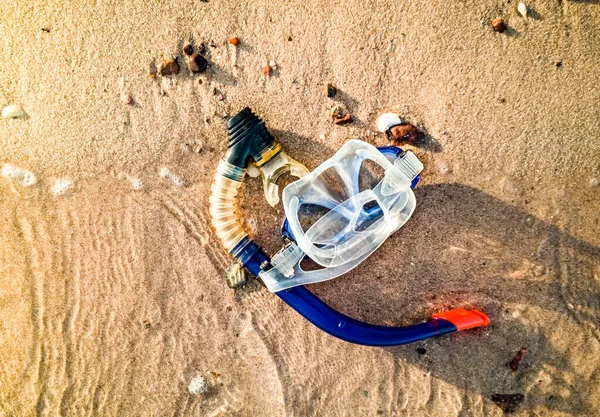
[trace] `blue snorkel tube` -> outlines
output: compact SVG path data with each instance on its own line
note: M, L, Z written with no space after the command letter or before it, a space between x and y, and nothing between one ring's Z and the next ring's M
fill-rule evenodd
M252 113L248 107L228 121L228 150L218 165L214 182L211 189L210 209L213 225L223 245L250 274L257 278L265 269L270 267L270 258L257 243L253 241L243 229L234 212L235 197L245 175L248 164L253 160L257 167L262 170L265 183L265 195L270 203L277 202L277 188L272 185L282 173L289 170L294 175L299 176L307 172L303 166L288 156L282 148L268 132L262 120ZM301 315L320 329L333 336L351 343L370 346L395 346L458 331L487 325L491 321L485 314L476 310L457 309L435 314L426 322L409 326L393 327L375 325L359 321L343 314L332 308L303 286L298 286L274 293ZM385 154L397 155L402 152L398 147L383 147L378 149ZM282 234L289 239L294 239L285 222ZM411 185L411 189L415 187L420 178L416 176Z

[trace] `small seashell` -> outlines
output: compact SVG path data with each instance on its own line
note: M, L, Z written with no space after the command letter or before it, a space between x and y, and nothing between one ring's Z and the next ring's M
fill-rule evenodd
M27 115L23 109L20 105L10 105L5 107L4 107L2 111L2 117L6 119L15 118L23 118L27 116Z
M225 272L225 276L226 282L229 288L238 288L246 283L247 277L245 270L240 263L236 260L227 268Z
M527 6L523 3L522 2L518 4L517 9L519 13L522 17L526 17L528 13L528 11Z
M236 37L234 37L229 39L229 43L235 46L237 46L240 42L238 38Z
M256 178L256 177L260 176L260 172L256 165L252 163L251 162L248 166L247 171L248 176L252 178Z
M275 61L271 60L268 65L270 66L272 70L276 70L277 68L277 63L276 65Z
M378 130L383 133L384 133L389 129L394 126L402 124L403 122L397 114L391 113L383 113L379 118L377 122Z

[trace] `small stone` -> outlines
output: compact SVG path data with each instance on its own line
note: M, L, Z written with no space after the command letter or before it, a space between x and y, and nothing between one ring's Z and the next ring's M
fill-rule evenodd
M208 61L202 56L198 54L192 54L188 59L188 66L191 72L194 73L201 73L205 71L207 69L208 65Z
M494 394L491 396L491 400L506 413L512 413L516 411L519 406L524 400L525 398L523 394L518 393L516 394Z
M330 114L331 118L335 120L336 119L344 117L347 113L345 106L340 105L336 105L331 109Z
M132 96L130 94L124 93L122 93L120 98L122 103L126 105L130 105L134 104L134 100Z
M270 76L271 74L272 69L267 63L264 67L263 65L262 71L265 76Z
M507 365L511 370L511 375L515 375L518 370L523 357L527 351L527 348L523 347L516 353L516 354L512 361L507 364Z
M287 40L291 42L293 40L292 36L288 36L288 39Z
M2 111L2 117L6 119L17 118L23 118L27 116L27 115L23 109L20 105L10 105L5 107L4 107Z
M397 146L403 143L408 143L412 145L416 144L418 140L418 130L413 126L409 124L405 123L400 125L394 126L389 129L388 138L389 136L391 146Z
M334 119L334 124L338 125L350 123L353 121L352 116L349 114L346 115L342 117Z
M202 55L204 55L206 52L206 45L203 43L201 43L198 47L198 53Z
M422 347L420 347L416 349L417 353L421 355L424 355L426 353L426 349Z
M275 61L271 60L268 65L273 69L271 70L275 70L277 69L277 65Z
M179 66L175 60L171 59L162 62L160 66L159 71L162 76L175 75L179 73Z
M330 84L328 84L326 88L328 98L332 98L336 96L337 92L337 88Z
M46 33L50 33L50 29L43 27L42 26L41 30Z
M501 33L505 31L506 30L506 26L502 19L496 18L498 19L494 19L491 23L491 25L495 31Z
M152 72L149 72L148 75L149 78L154 79L156 78L156 73Z
M522 2L518 4L517 9L519 13L522 17L526 17L528 13L528 11L527 6L523 3Z
M203 376L199 375L196 375L190 382L188 386L188 389L191 395L196 395L202 394L208 391L208 384L206 380Z
M239 40L237 37L233 37L229 39L229 43L235 46L239 45L240 41Z
M562 61L560 60L558 61L556 61L555 64L556 67L559 68L562 66Z
M183 50L184 54L189 56L193 54L193 48L191 44L186 44L183 48Z
M590 181L590 186L595 187L596 187L600 186L600 180L597 178L591 178Z

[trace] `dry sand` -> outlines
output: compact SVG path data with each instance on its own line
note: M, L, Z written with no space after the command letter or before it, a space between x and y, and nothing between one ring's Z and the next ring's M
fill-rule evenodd
M59 415L167 416L500 416L501 410L491 399L493 394L522 393L525 397L515 416L600 416L600 6L596 0L532 0L528 18L518 16L515 1L449 2L348 1L246 2L212 0L169 2L3 2L0 6L0 107L20 103L28 114L27 119L0 120L0 165L8 164L0 183L0 416ZM410 222L360 267L338 280L310 287L332 305L357 318L380 324L401 324L424 320L436 311L459 306L481 308L493 318L490 327L390 349L366 348L345 343L320 332L255 282L234 295L221 277L230 259L215 240L207 210L208 190L218 160L225 150L225 120L248 104L259 113L290 154L313 169L352 136L382 146L384 137L374 133L377 115L390 109L416 123L429 134L428 146L415 150L427 166L417 193L418 209ZM283 212L266 206L258 179L250 179L242 195L242 213L258 232L256 238L272 252L279 246L277 231ZM210 69L204 76L190 75L181 58L181 46L187 41L206 43ZM177 76L149 78L147 73L163 60L178 55L183 68ZM355 119L353 124L335 127L326 115L334 102L345 102ZM512 376L506 365L521 347L529 348L518 372ZM503 35L492 31L489 21L502 16L511 29ZM273 59L278 66L271 77L262 76L262 66ZM325 84L332 83L341 91L333 101L325 96ZM37 182L26 187L22 170L31 171ZM233 35L242 39L237 50L226 42ZM133 106L120 101L130 93Z

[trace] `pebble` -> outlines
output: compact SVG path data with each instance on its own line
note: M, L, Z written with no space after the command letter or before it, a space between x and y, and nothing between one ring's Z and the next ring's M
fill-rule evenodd
M390 146L397 146L403 143L408 143L412 145L416 145L418 138L418 130L413 126L409 124L400 125L394 126L389 129L390 139Z
M326 88L327 96L328 98L332 98L336 96L337 92L337 88L330 84L328 84Z
M73 184L71 180L64 178L60 179L60 178L56 180L54 184L51 188L51 192L55 195L63 195L69 191L72 188Z
M188 66L191 72L194 73L201 73L205 71L207 69L208 65L208 61L202 56L198 54L192 54L188 59Z
M343 124L351 123L353 120L351 115L350 114L346 114L345 116L338 118L337 117L334 121L334 124L340 125Z
M271 74L272 69L267 63L264 67L263 65L262 71L265 76L270 76Z
M592 178L590 181L590 185L593 187L597 187L600 186L600 180L597 178Z
M234 38L230 38L228 42L233 45L235 46L239 45L240 42L238 38L236 37L232 37Z
M160 64L159 71L162 76L175 75L179 73L179 66L175 60L171 59L167 60L165 60Z
M491 23L492 28L493 26L494 31L501 33L505 31L506 30L506 26L502 19L501 19L497 18L499 19L494 19Z
M130 105L134 104L134 100L132 96L130 94L124 93L122 93L120 98L122 103L126 105Z
M183 47L183 51L185 55L189 56L193 54L193 48L191 44L187 44Z
M338 119L343 117L346 116L347 112L345 106L341 105L337 105L333 106L330 112L330 115L333 120Z
M517 9L519 13L522 17L526 17L528 13L528 11L527 7L523 2L519 3Z
M188 386L188 391L189 389L190 394L195 395L206 393L208 389L208 384L206 380L203 376L199 375L197 375L191 380Z
M16 179L21 182L22 186L30 186L36 183L37 179L35 175L31 172L21 168L15 166L10 164L4 164L0 172L2 177L7 178L11 178Z
M527 351L527 347L522 347L516 354L512 361L507 364L511 371L511 375L515 375L518 370L523 357Z
M2 111L2 117L6 119L15 118L22 118L28 116L20 105L10 105L5 107L4 107Z

